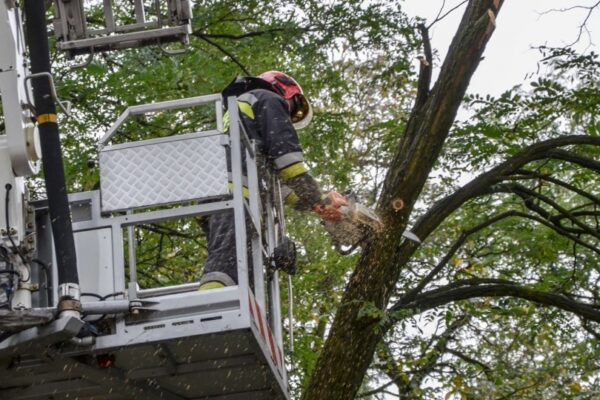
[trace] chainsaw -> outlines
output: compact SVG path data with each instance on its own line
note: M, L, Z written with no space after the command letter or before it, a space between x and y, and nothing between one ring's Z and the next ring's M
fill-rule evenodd
M384 225L378 215L371 209L358 202L357 196L351 193L345 196L333 192L328 195L332 207L336 208L340 214L340 218L335 220L329 219L323 219L323 223L325 228L330 235L334 246L343 255L349 254L362 244L366 239L383 231ZM417 243L421 243L420 239L413 233L407 230L401 235L407 239ZM342 247L349 247L346 251Z

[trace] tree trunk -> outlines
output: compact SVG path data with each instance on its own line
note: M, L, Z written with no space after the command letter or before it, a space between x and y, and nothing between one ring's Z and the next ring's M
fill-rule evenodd
M349 400L354 398L370 364L377 345L386 331L377 322L379 313L364 310L385 310L400 273L398 259L407 257L399 252L401 236L414 205L437 158L448 134L471 78L479 63L485 47L494 30L496 17L503 0L470 0L441 69L438 80L430 92L428 80L429 71L421 72L421 80L426 79L425 84L419 84L420 91L404 135L400 142L387 175L378 209L386 227L385 231L366 246L347 287L330 332L304 395L304 400ZM397 211L391 206L394 199L401 199L405 205L403 209Z

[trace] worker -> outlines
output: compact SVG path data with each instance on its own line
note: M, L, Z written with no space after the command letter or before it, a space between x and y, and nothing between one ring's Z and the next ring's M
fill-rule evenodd
M228 97L236 96L242 122L250 139L256 140L258 149L277 173L286 188L284 194L286 203L301 211L315 211L327 222L341 219L339 208L344 202L343 197L333 191L324 197L318 184L309 173L304 161L303 154L296 130L307 126L313 115L312 108L299 84L287 74L276 71L268 71L256 77L238 77L222 91L225 105ZM208 255L200 282L200 290L204 290L237 285L237 264L236 260L234 218L232 211L224 213L212 214L205 225Z

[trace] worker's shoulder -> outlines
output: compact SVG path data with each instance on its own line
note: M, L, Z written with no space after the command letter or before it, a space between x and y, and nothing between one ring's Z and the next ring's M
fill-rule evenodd
M238 100L246 102L252 105L259 103L268 103L285 102L283 98L277 94L271 91L264 89L254 89L244 93L238 96Z

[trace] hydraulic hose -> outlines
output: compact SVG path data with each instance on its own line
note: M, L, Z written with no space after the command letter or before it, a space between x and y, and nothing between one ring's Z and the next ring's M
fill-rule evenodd
M56 256L59 286L77 288L75 292L65 290L60 293L60 301L76 297L78 301L78 288L79 282L74 241L65 178L60 140L55 105L51 90L50 80L42 77L31 80L33 93L36 119L38 123L39 132L43 163L43 169ZM27 41L30 53L32 74L43 72L51 73L45 10L45 1L37 0L25 0L25 10Z

